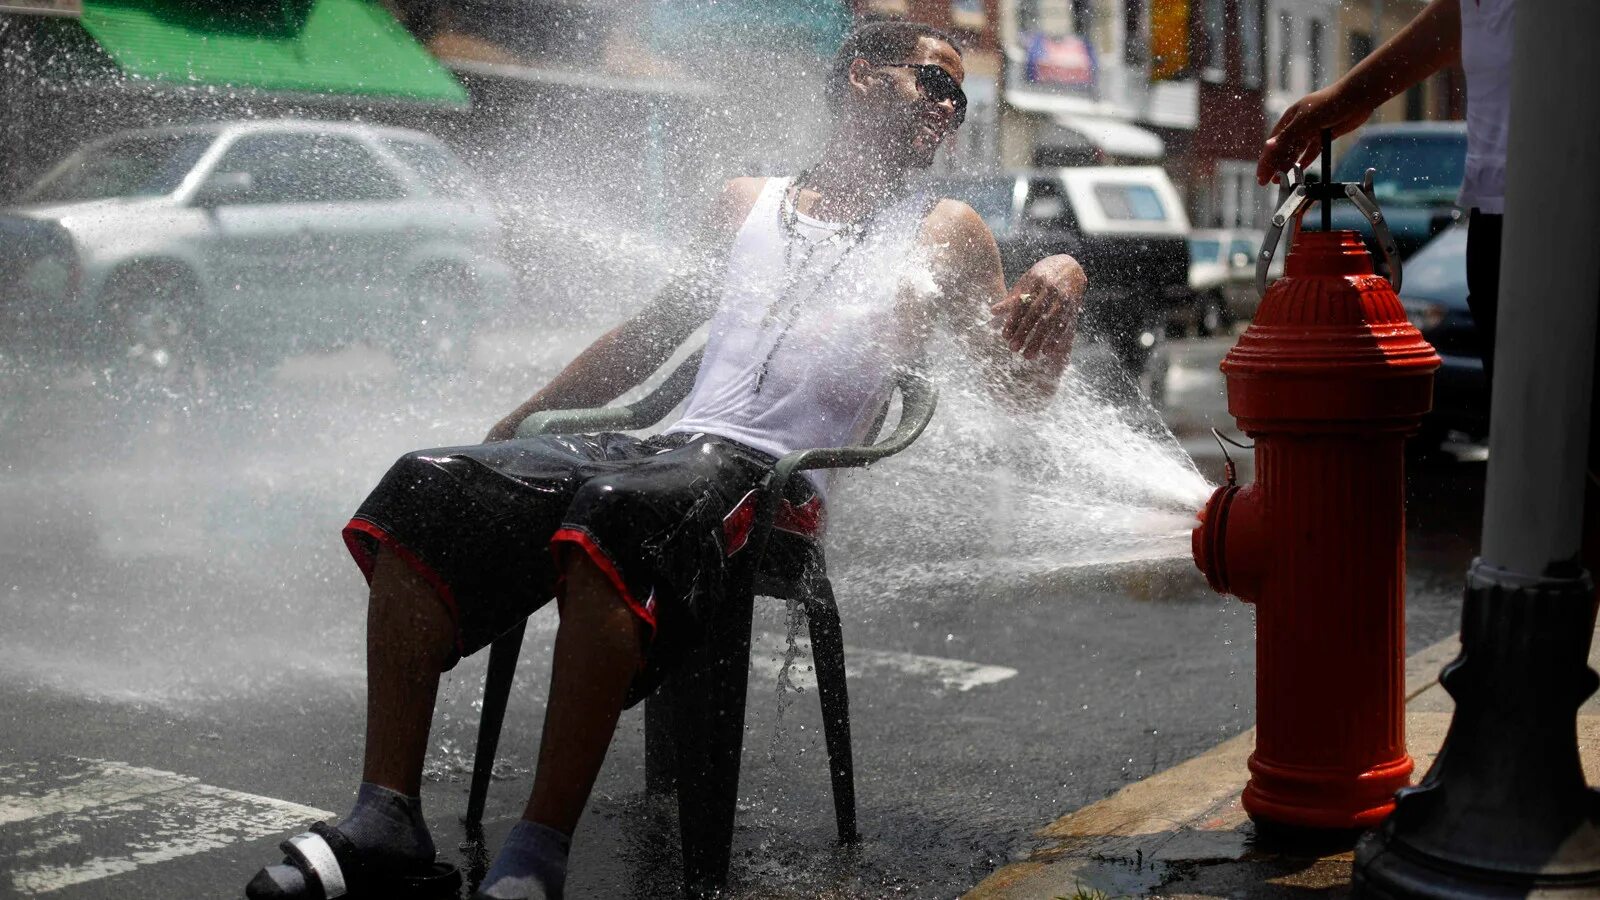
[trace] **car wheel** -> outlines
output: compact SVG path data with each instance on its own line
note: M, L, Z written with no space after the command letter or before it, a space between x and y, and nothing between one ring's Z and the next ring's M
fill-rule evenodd
M1445 450L1443 445L1450 436L1449 429L1430 419L1425 417L1417 434L1410 437L1405 444L1408 463L1419 466L1434 466L1455 462L1455 457Z
M104 361L114 374L137 385L181 386L203 380L203 309L199 291L192 279L180 273L139 269L114 273L102 292L107 339L104 345Z
M1151 328L1143 333L1153 340L1137 377L1139 390L1155 410L1160 411L1165 408L1166 386L1167 378L1170 367L1170 347L1161 328Z
M402 323L390 342L391 353L400 364L413 368L454 369L464 365L469 351L479 304L480 288L472 272L456 267L441 267L416 274L406 282L402 299Z
M1165 403L1166 378L1170 363L1169 344L1162 316L1145 316L1143 321L1136 320L1125 325L1105 340L1123 373L1120 382L1124 386L1113 394L1130 394L1135 391L1159 411ZM1118 397L1118 401L1134 401L1132 396Z
M1200 336L1207 337L1224 333L1231 323L1222 297L1216 294L1205 294L1198 300L1197 321L1197 330Z

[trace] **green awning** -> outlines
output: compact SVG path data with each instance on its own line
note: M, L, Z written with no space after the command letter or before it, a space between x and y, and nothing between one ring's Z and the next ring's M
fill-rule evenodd
M466 90L375 0L84 0L81 23L123 72L133 78L190 86L205 85L307 94L343 94L465 106Z

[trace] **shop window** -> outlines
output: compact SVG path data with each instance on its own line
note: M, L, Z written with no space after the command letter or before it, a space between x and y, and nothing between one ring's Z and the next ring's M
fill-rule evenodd
M1245 88L1259 90L1263 81L1263 54L1262 12L1260 0L1236 0L1239 20L1240 81Z
M1145 20L1145 0L1126 0L1123 10L1124 61L1131 69L1142 70L1147 61L1147 43L1148 37L1144 26Z
M1204 44L1201 57L1201 76L1210 81L1222 81L1226 76L1226 51L1227 41L1225 0L1205 0L1202 11Z
M1219 227L1258 228L1266 218L1264 208L1265 192L1255 184L1255 162L1244 160L1221 160L1217 164L1211 205L1216 217L1216 223Z
M1322 21L1314 19L1310 23L1309 29L1308 48L1309 83L1308 90L1314 90L1322 86L1325 78L1323 49L1325 27Z
M1288 12L1280 12L1278 18L1278 45L1276 73L1276 87L1282 91L1288 91L1292 89L1291 79L1293 31L1292 19Z
M1352 31L1349 36L1349 68L1353 68L1368 56L1373 51L1373 39L1369 33L1358 31Z

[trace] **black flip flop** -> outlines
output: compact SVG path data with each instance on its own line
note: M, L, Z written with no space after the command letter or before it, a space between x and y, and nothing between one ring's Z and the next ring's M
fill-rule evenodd
M458 896L462 877L457 867L447 863L435 862L404 868L362 860L361 851L336 829L318 821L308 831L279 844L286 857L283 863L299 870L305 879L305 891L293 894L284 893L264 868L245 887L247 900L335 900L339 898L382 900L441 900Z

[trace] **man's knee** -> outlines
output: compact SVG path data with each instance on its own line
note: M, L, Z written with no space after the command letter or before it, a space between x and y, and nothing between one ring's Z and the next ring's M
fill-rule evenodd
M564 602L561 607L564 620L568 615L570 610L588 618L621 619L623 614L632 615L620 591L610 577L590 555L574 547L567 552L562 560L563 568Z
M369 616L402 621L407 632L437 656L441 669L454 660L456 626L453 617L435 588L396 552L386 545L380 545L374 565L370 589Z
M585 553L575 549L563 558L564 590L560 611L562 632L579 638L586 644L604 643L642 655L648 633L648 626L639 617L600 565Z

